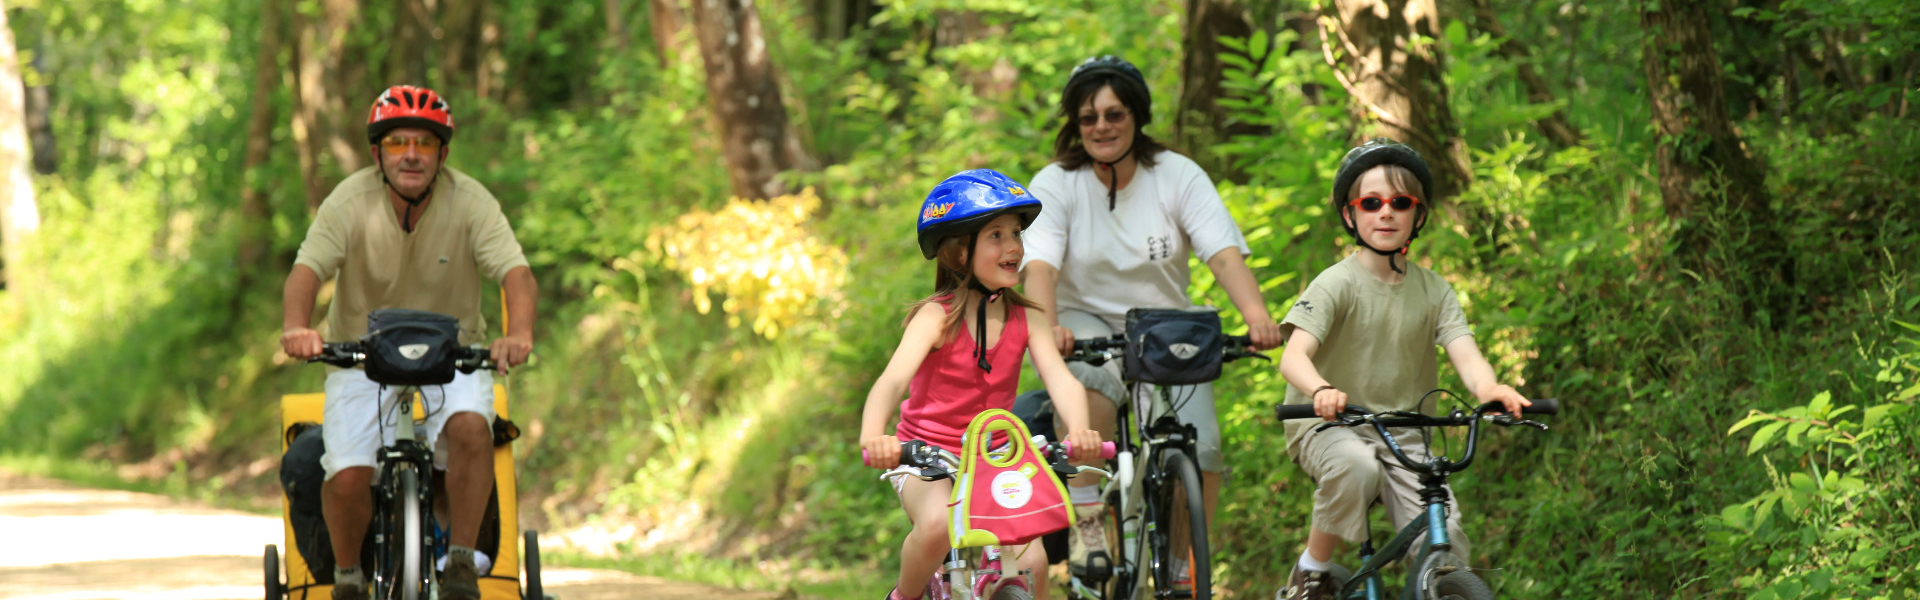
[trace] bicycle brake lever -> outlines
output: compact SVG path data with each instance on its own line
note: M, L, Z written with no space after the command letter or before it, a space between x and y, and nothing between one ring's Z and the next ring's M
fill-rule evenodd
M1087 466L1075 467L1076 471L1072 476L1075 476L1090 473L1097 474L1104 478L1111 479L1114 477L1112 473L1106 470L1095 467Z

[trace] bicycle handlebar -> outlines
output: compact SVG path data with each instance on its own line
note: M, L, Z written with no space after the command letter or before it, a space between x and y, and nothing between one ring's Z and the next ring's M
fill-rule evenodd
M1075 338L1072 352L1062 358L1067 361L1077 361L1099 366L1118 357L1114 351L1126 352L1128 341L1123 333L1101 338ZM1245 349L1253 346L1249 335L1222 335L1223 351L1223 362L1231 362L1244 358L1256 358L1272 362L1271 357Z
M1335 427L1372 426L1400 462L1408 468L1421 473L1431 473L1438 469L1447 472L1464 471L1474 458L1481 422L1487 421L1503 426L1522 425L1545 429L1545 425L1524 419L1524 414L1557 414L1560 404L1555 398L1532 399L1532 405L1524 407L1522 417L1507 415L1504 404L1497 402L1483 403L1469 412L1457 410L1446 416L1431 416L1409 411L1392 411L1377 413L1361 405L1349 403L1338 420L1324 422L1316 426L1314 431ZM1458 462L1448 461L1444 456L1431 458L1425 462L1417 462L1407 456L1393 436L1387 431L1387 427L1433 427L1465 425L1469 428L1466 451ZM1290 405L1275 405L1275 415L1279 420L1318 419L1313 406L1306 404Z
M953 475L941 457L946 451L920 440L900 441L901 456L899 461L902 466L910 466L921 470L920 477L933 479ZM1066 464L1067 458L1071 452L1072 446L1070 439L1056 442L1051 442L1041 446L1040 452L1057 471L1072 472ZM1114 442L1107 441L1101 443L1101 459L1111 461L1117 454L1117 447ZM862 449L862 460L865 465L869 458L867 452Z
M305 362L312 363L319 362L343 368L353 368L366 360L366 355L360 343L356 342L324 343L321 354L308 358ZM494 368L495 364L491 359L490 349L476 346L455 349L454 367L463 374L470 374L477 370Z
M1281 404L1275 406L1275 415L1278 420L1313 419L1319 418L1312 404ZM1523 408L1523 413L1527 415L1547 415L1558 414L1559 402L1554 398L1544 398L1532 400L1532 405ZM1475 409L1474 414L1505 414L1505 405L1497 402L1489 402ZM1349 403L1343 414L1363 417L1374 413L1363 406ZM1464 423L1435 423L1435 425L1459 425Z

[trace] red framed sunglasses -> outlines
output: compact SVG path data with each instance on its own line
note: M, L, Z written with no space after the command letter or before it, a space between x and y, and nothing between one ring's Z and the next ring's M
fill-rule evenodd
M1409 195L1396 195L1386 199L1376 196L1369 196L1353 200L1349 204L1356 207L1365 212L1377 212L1384 206L1391 206L1394 210L1403 211L1412 209L1420 203L1420 199Z

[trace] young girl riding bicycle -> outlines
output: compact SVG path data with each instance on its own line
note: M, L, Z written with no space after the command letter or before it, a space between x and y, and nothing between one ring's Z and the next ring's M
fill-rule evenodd
M1101 436L1088 428L1085 390L1066 369L1045 318L1028 318L1035 306L1010 288L1018 284L1023 247L1019 236L1040 211L1042 205L1020 186L996 171L981 169L958 173L937 184L924 202L918 218L918 239L924 258L937 261L935 293L913 304L907 314L904 337L867 398L859 437L869 466L892 469L900 463L900 439L919 440L957 454L961 449L961 434L982 410L1012 408L1024 353L1029 353L1065 424L1075 463L1093 463L1099 459ZM953 480L924 481L911 477L896 477L894 487L913 527L902 547L899 577L889 600L910 600L922 596L950 545L948 519ZM1035 598L1047 598L1045 550L1037 542L1008 550L1018 557L1018 568L1035 574L1030 590ZM897 405L901 418L893 436L884 431Z

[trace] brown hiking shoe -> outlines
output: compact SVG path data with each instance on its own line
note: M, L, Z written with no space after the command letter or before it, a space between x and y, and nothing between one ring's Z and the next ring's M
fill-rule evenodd
M1296 565L1291 573L1287 586L1275 595L1275 600L1334 600L1338 584L1330 572L1303 569Z
M471 554L464 557L449 557L446 570L442 572L440 580L441 590L440 599L445 600L479 600L478 573Z
M332 600L368 600L369 596L368 590L364 585L346 584L337 584L332 587L331 594Z

